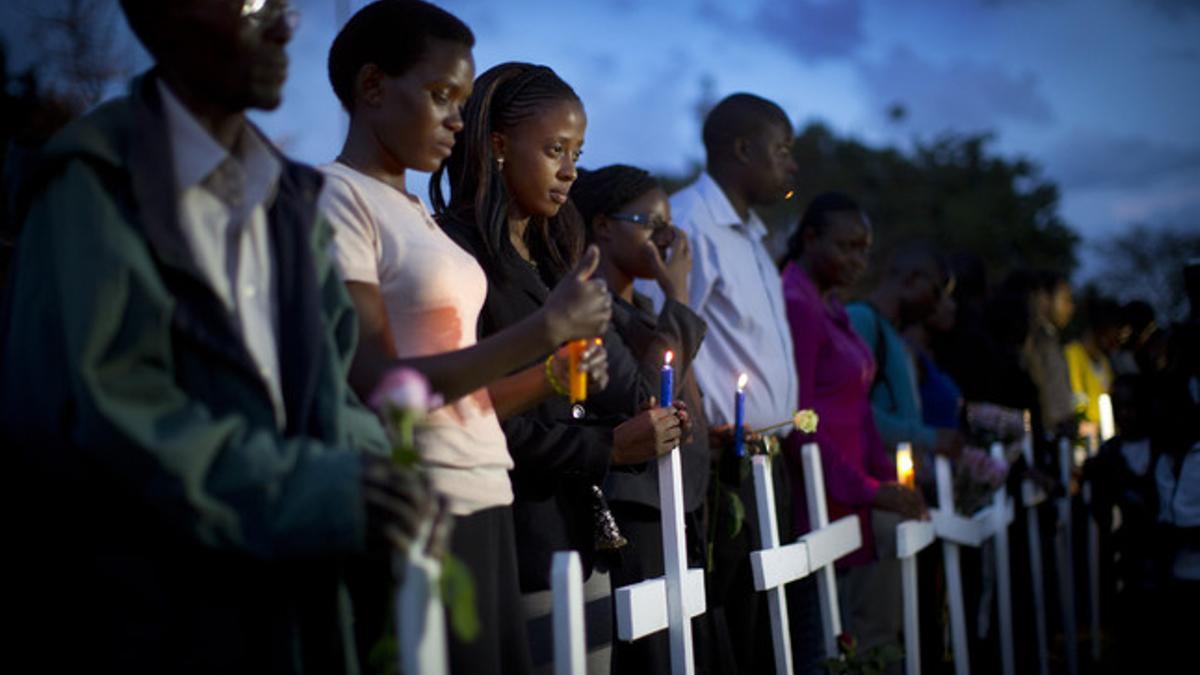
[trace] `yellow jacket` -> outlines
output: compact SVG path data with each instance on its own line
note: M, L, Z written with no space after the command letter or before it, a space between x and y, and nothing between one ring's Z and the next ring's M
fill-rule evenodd
M1113 378L1113 372L1107 357L1098 362L1092 361L1081 341L1074 341L1065 346L1064 351L1068 367L1071 386L1076 398L1077 409L1082 410L1087 421L1098 424L1100 420L1099 407L1099 395L1109 392Z

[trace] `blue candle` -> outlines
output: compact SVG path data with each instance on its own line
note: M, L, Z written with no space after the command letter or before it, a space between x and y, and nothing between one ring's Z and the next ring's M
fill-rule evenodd
M734 431L735 455L742 458L745 454L744 423L745 394L744 390L748 380L748 376L744 372L738 377L735 401L735 414Z
M673 369L671 365L673 358L673 352L669 350L664 353L664 363L661 370L660 385L660 401L659 405L662 407L670 407L673 403Z

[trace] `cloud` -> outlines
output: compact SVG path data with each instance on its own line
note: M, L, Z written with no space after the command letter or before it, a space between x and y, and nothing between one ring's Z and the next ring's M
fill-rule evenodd
M861 0L767 0L747 15L737 14L711 1L702 2L696 12L699 17L731 35L756 33L772 41L805 60L812 61L852 56L865 41L863 26L863 9Z
M1013 75L999 65L962 60L943 65L927 62L907 47L896 47L883 61L859 63L859 72L874 106L881 111L896 103L904 106L906 123L911 129L923 134L935 134L947 131L972 131L993 130L1000 122L1013 121L1042 126L1052 125L1054 117L1050 104L1040 90L1037 76L1028 71Z
M1189 13L1200 14L1200 1L1196 0L1133 0L1141 4L1148 4L1159 11L1165 14L1169 19L1178 19Z
M1137 188L1152 186L1182 174L1200 174L1200 145L1187 145L1159 141L1142 136L1133 135L1115 136L1093 131L1085 131L1072 133L1051 149L1046 158L1047 173L1067 188L1085 189L1114 187Z

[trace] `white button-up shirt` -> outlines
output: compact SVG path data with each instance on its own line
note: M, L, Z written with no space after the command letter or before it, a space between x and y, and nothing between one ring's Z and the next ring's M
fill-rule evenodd
M768 230L754 211L744 223L718 184L705 172L693 183L670 198L673 220L688 235L693 251L693 266L690 278L690 307L708 322L708 333L694 361L696 379L705 397L705 412L711 424L734 423L736 381L740 372L749 374L745 407L745 422L754 429L791 420L798 403L798 385L795 371L793 345L783 297L780 274L762 241ZM656 284L638 281L638 290L649 295L660 308L664 297Z
M159 80L158 84L170 139L180 226L200 271L232 317L270 395L279 429L286 424L277 349L278 309L274 301L273 268L265 209L274 199L281 166L265 142L250 128L245 127L231 156Z

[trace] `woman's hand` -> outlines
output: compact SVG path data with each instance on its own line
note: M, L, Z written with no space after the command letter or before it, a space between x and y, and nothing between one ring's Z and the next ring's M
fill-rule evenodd
M596 338L583 352L580 362L580 368L588 376L588 389L590 393L596 393L606 388L609 379L606 350L600 340ZM555 353L552 363L553 373L560 386L566 388L570 372L569 349L567 345L563 345Z
M600 255L596 246L590 245L574 269L565 276L550 293L542 309L546 325L547 335L554 344L560 344L571 340L591 338L605 333L611 316L611 297L603 279L591 279L599 263Z
M658 233L645 243L650 248L655 260L656 270L656 280L666 296L682 304L687 304L689 296L689 278L693 263L691 248L685 232L676 227L672 226L666 231L671 239L666 248L666 260L659 254L660 246Z
M682 428L675 408L652 407L614 428L612 460L612 465L627 465L640 464L668 453L679 444Z
M735 443L734 425L728 423L708 428L710 448L718 449L722 451L732 449ZM743 425L743 439L745 444L749 444L753 442L757 442L761 440L761 434L754 433L748 425Z
M881 509L898 513L905 519L920 520L928 520L928 512L921 493L916 490L895 482L888 482L880 485L876 493L874 506Z

